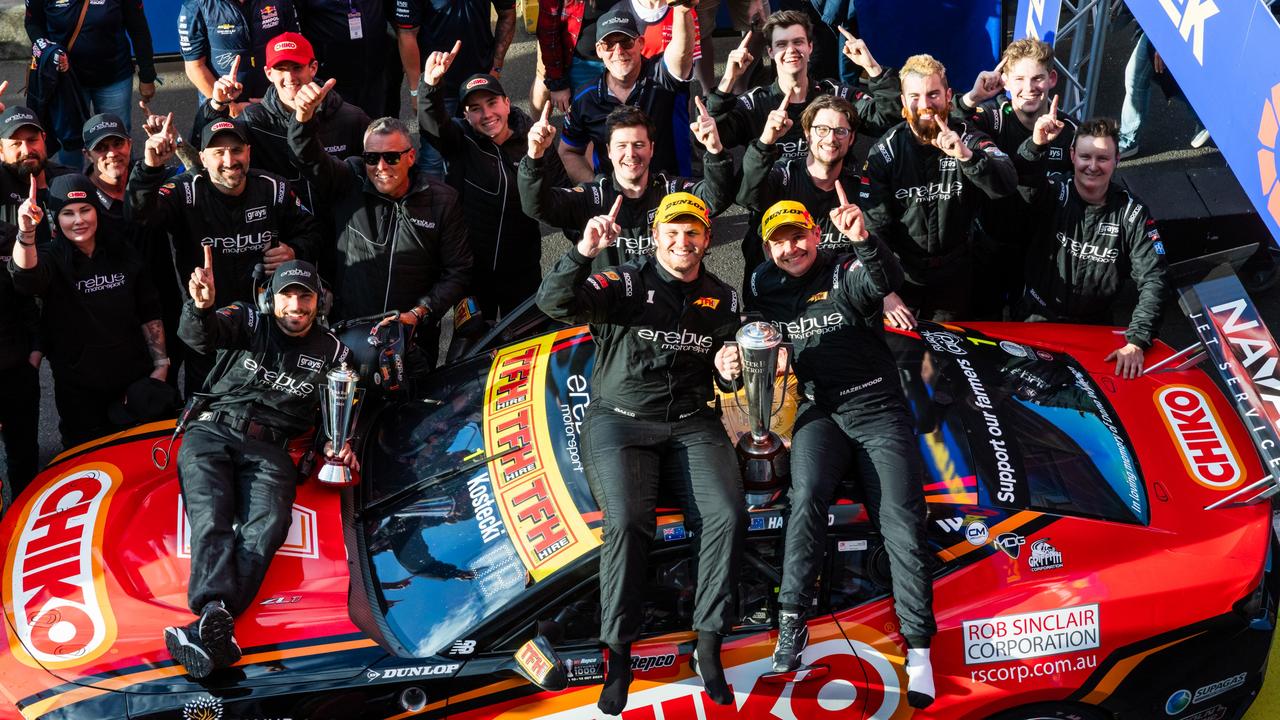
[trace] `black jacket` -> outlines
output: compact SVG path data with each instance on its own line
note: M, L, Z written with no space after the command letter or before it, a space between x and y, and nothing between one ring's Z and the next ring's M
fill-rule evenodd
M12 276L7 270L11 258L14 239L10 239L0 244L3 249L0 261L4 263L5 269L0 271L0 370L9 369L27 361L30 353L40 348L37 342L40 318L39 310L35 300L32 296L17 292Z
M170 179L167 168L152 168L139 160L131 170L127 185L125 216L131 222L144 224L149 228L164 228L173 236L174 264L183 283L193 268L203 264L203 245L214 247L214 273L216 292L226 301L254 301L254 271L266 250L279 243L289 245L299 259L314 259L320 242L318 227L312 215L303 208L288 182L274 174L253 170L248 171L247 186L240 196L227 195L213 188L206 172L186 173Z
M306 207L314 212L316 206L314 193L307 178L294 164L288 142L288 127L295 114L281 103L273 84L267 90L261 102L248 104L239 119L249 131L251 149L251 167L278 175L288 180ZM363 150L363 135L371 120L358 106L344 102L336 91L330 91L316 112L320 141L326 152L341 159L360 156ZM194 124L193 137L200 137L199 133L208 122L229 118L229 108L216 112L207 100L198 108Z
M458 191L464 217L468 227L474 263L472 289L488 313L492 307L500 304L507 313L517 304L535 293L541 277L541 225L522 211L517 179L519 162L527 150L527 136L533 120L513 103L507 120L513 134L500 146L474 129L465 120L446 116L442 86L419 85L419 124L422 141L435 147L449 164L448 183ZM547 181L556 188L569 182L553 147L544 156Z
M434 322L465 294L469 286L473 259L456 190L413 170L409 192L397 200L379 193L368 180L362 160L354 158L342 161L326 153L318 141L314 119L304 124L292 119L289 131L290 149L318 193L318 207L337 229L334 283L336 319L360 317L393 310L405 312L419 305L429 308Z
M298 434L313 426L320 397L319 388L324 385L327 371L347 360L350 351L328 330L315 324L305 336L296 337L285 334L271 315L260 313L240 301L216 310L200 310L189 300L183 307L178 331L180 338L199 353L217 352L216 364L211 376L211 411L221 411L237 417L251 419L291 434Z
M794 125L777 143L783 161L807 156L808 146L800 119L810 102L822 95L832 95L850 101L859 117L858 131L873 136L881 135L901 119L900 87L897 72L885 67L880 76L871 81L869 94L861 89L832 80L811 80L805 102L788 104L788 114ZM777 109L784 95L776 81L772 85L755 87L738 97L715 89L706 96L707 111L716 119L721 139L726 148L745 145L760 137L769 113Z
M737 203L750 211L746 235L743 240L743 254L746 261L745 268L754 268L765 260L760 232L760 222L765 211L776 202L788 199L802 203L819 226L822 233L819 248L840 252L850 252L852 243L840 233L830 219L830 211L840 204L835 190L822 190L815 185L806 167L807 156L778 162L781 152L778 144L764 145L757 139L750 142L743 157L742 179L737 196ZM858 173L854 164L847 160L842 167L839 180L847 195L854 202L858 204L864 180Z
M966 163L946 155L935 147L918 143L905 121L897 125L872 147L863 170L870 183L863 185L861 204L866 214L868 230L880 236L899 257L907 279L916 284L929 284L931 280L969 267L955 261L968 255L972 223L983 197L1001 197L1015 193L1017 186L1016 171L1010 158L986 135L965 124L952 121L951 129L957 132L972 152L972 156Z
M597 255L592 267L603 268L637 260L654 252L655 242L652 233L653 218L662 199L669 193L688 192L704 200L712 217L732 205L734 191L732 155L726 150L718 154L705 153L703 163L705 177L701 180L650 172L648 188L640 198L624 198L616 222L622 229L616 244ZM563 230L571 241L578 237L590 218L608 213L622 191L611 175L598 175L592 182L579 184L571 188L554 187L544 168L549 162L545 158L533 159L526 154L520 161L518 182L522 209L531 217Z
M899 264L884 243L873 236L864 242L852 243L853 254L837 254L821 250L812 267L802 277L792 277L769 261L760 265L751 275L752 311L760 313L793 344L793 365L803 395L826 411L841 412L904 402L895 361L886 343L883 322L883 297L897 290L903 278Z
M77 250L70 241L60 236L38 248L38 259L35 268L20 269L10 261L13 283L19 293L39 296L42 302L41 325L41 342L56 377L74 378L76 385L115 387L146 375L153 368L141 326L162 316L155 288L141 256L130 245L99 231L92 258Z
M1036 222L1028 240L1025 293L1018 314L1052 321L1112 324L1112 306L1128 276L1137 284L1138 298L1125 336L1126 340L1146 350L1151 345L1159 325L1163 307L1172 295L1159 231L1145 206L1113 182L1109 188L1103 205L1091 205L1079 195L1072 176L1042 172L1047 148L1028 139L1019 152L1025 160L1041 167L1037 182L1019 187Z
M668 273L652 255L592 274L592 263L574 248L561 258L544 279L537 295L538 306L550 317L572 323L589 322L598 349L591 381L592 402L627 416L653 420L675 421L706 409L713 395L714 356L726 340L732 339L740 324L738 294L704 268L696 279L686 284Z

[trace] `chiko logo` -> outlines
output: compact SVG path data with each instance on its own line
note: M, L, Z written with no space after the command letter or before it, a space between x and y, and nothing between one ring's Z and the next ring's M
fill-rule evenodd
M7 559L3 601L14 635L10 636L10 650L25 664L52 670L85 664L103 654L115 641L116 627L110 610L99 549L106 520L108 503L121 477L118 468L104 463L80 467L49 485L29 505L18 525L20 529Z
M689 330L685 329L678 331L661 331L643 328L637 330L637 335L644 340L661 343L661 348L702 353L709 352L713 344L713 338L708 335L699 335Z
M469 90L477 86L483 85L487 83L489 79L482 77L476 78L467 83L464 89Z
M1208 398L1196 388L1183 385L1173 385L1158 390L1156 397L1166 427L1178 448L1185 468L1190 476L1200 485L1219 490L1232 488L1241 482L1242 474L1239 460Z
M298 49L295 42L286 40L278 42L272 47L275 52L280 52L288 50L294 50Z
M67 191L67 198L70 200L83 200L88 197L86 191Z

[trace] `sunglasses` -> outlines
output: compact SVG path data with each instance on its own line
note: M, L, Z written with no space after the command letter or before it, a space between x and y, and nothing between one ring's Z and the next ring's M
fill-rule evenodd
M363 163L368 166L376 166L381 159L389 165L393 166L397 165L404 154L410 152L412 148L402 150L377 152L367 151L362 153Z
M619 47L623 50L631 50L635 45L637 39L630 37L624 37L619 39L602 39L597 42L607 50L613 50Z

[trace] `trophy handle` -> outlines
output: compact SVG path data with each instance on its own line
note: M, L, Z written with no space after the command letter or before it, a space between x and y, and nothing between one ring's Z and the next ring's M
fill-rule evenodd
M786 349L786 369L784 373L784 385L779 397L777 407L772 409L771 414L776 416L782 409L785 404L786 395L789 390L789 388L793 374L793 364L794 348L792 343L783 342L780 347Z
M733 393L734 403L737 409L745 415L749 414L747 410L743 405L742 396L744 395L745 383L744 379L744 387ZM738 343L735 341L726 341L723 345L737 347ZM739 355L741 356L740 350Z

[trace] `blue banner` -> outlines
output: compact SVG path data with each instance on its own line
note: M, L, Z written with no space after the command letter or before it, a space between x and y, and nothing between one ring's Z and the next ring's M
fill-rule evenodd
M1280 239L1280 188L1277 156L1280 152L1280 26L1262 0L1128 0L1128 5L1213 138L1236 177L1271 232L1273 240Z
M1050 45L1054 44L1060 16L1061 6L1061 0L1019 0L1013 39L1032 38L1042 40Z

